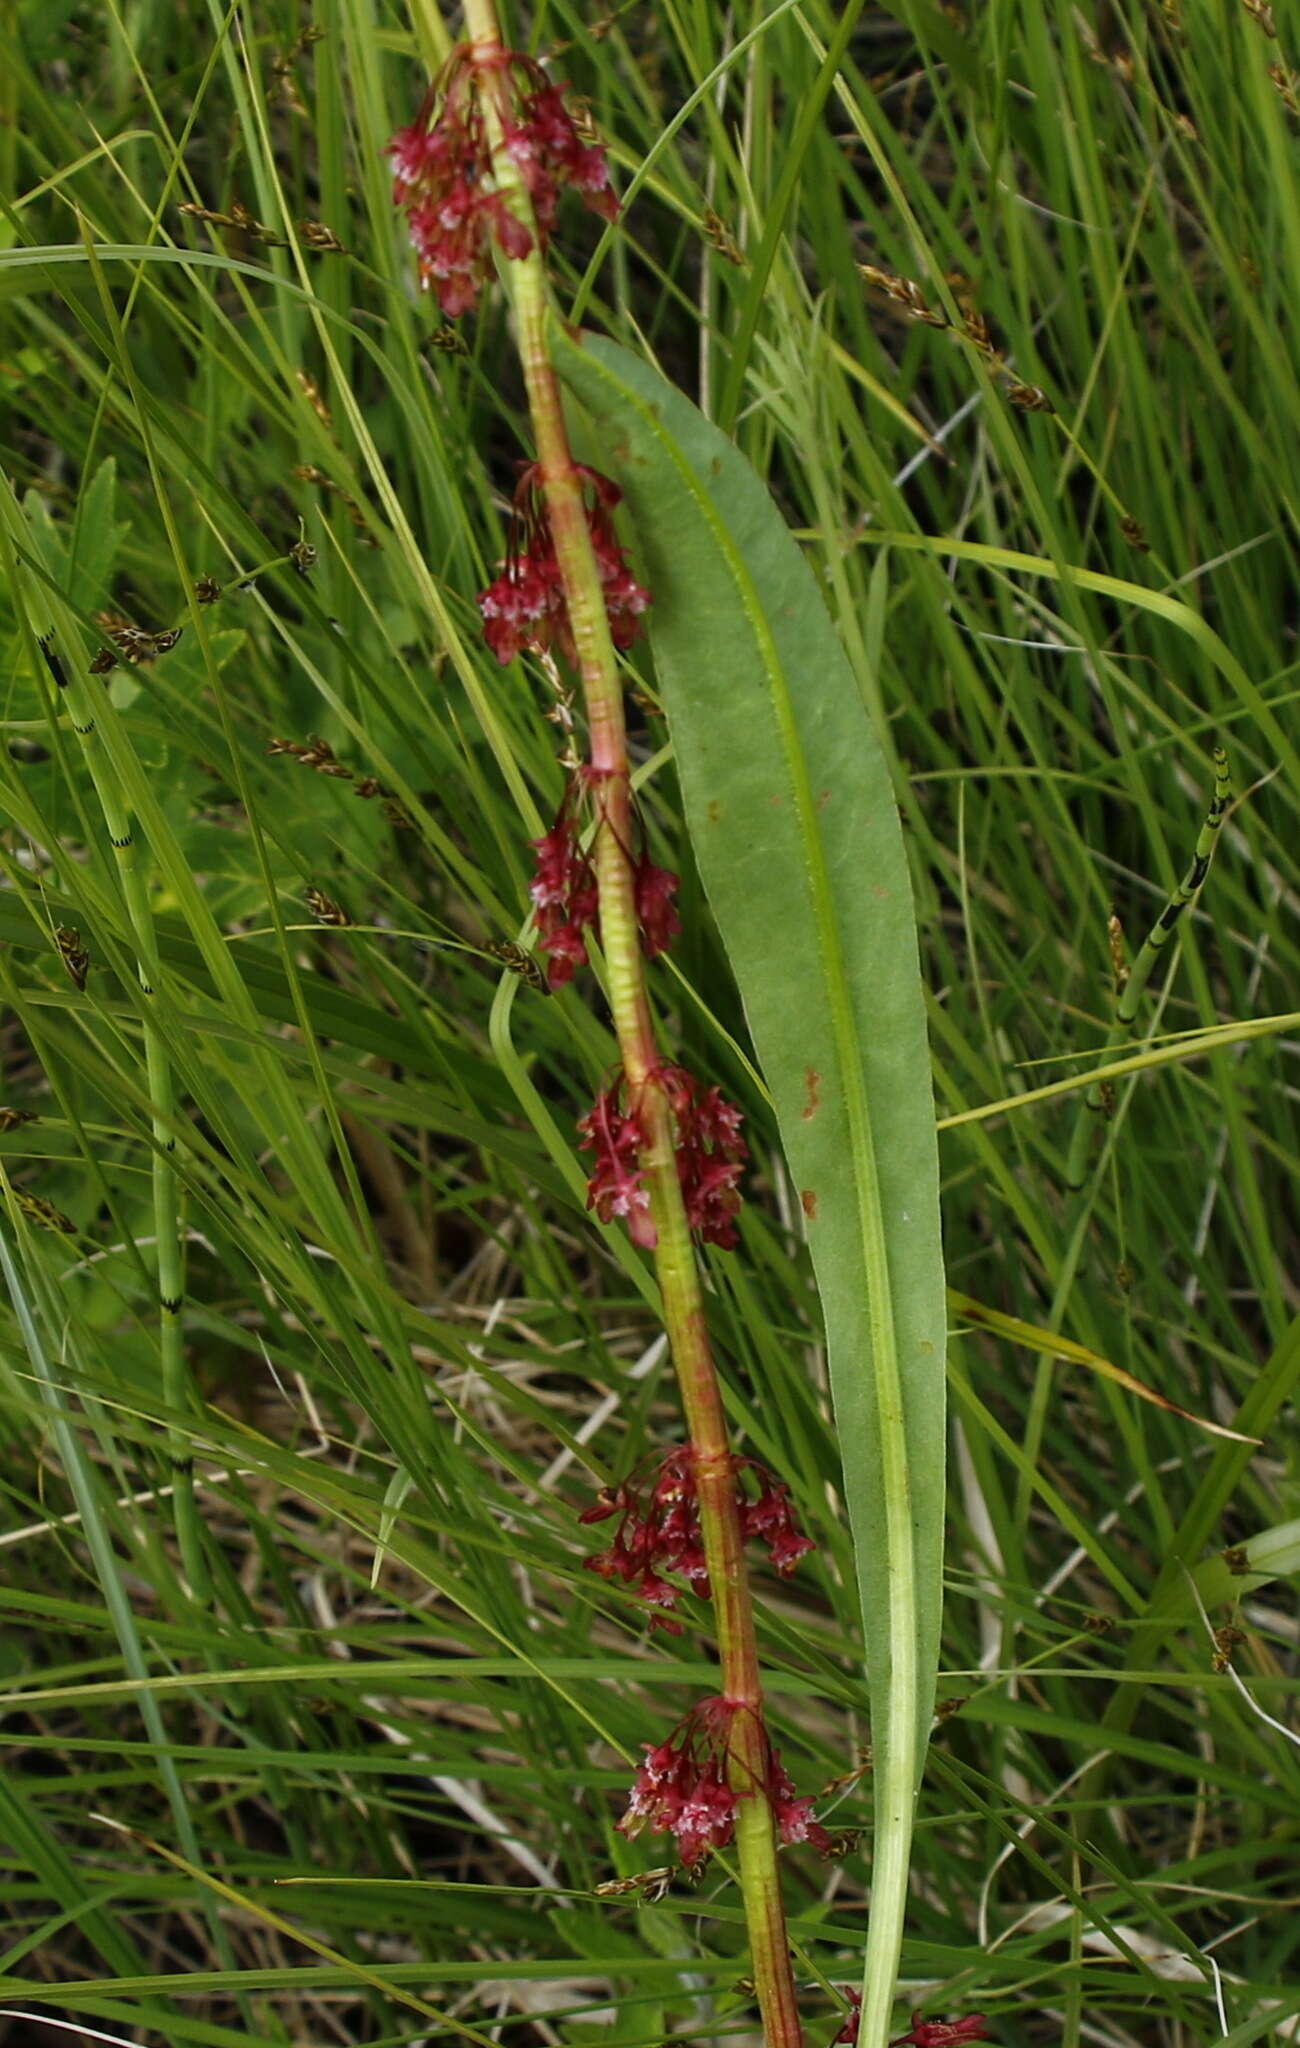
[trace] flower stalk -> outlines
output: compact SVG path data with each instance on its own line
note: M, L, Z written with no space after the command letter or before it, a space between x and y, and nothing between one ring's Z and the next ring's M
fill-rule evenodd
M585 962L584 930L598 928L621 1071L582 1126L595 1158L590 1201L604 1219L625 1216L635 1241L652 1249L690 1446L667 1461L644 1521L630 1494L608 1497L585 1520L623 1513L614 1545L592 1567L631 1582L658 1614L677 1598L654 1566L679 1570L714 1603L721 1693L692 1710L672 1741L648 1747L624 1826L671 1828L687 1866L734 1839L751 1946L753 1977L769 2048L802 2048L777 1865L778 1841L830 1841L795 1795L767 1734L744 1540L753 1533L767 1541L778 1570L790 1570L807 1544L793 1529L785 1489L733 1454L707 1328L694 1238L734 1243L735 1185L744 1151L737 1112L665 1059L657 1040L646 983L646 962L675 932L671 877L645 859L634 809L616 647L627 645L647 598L628 572L608 517L617 491L573 459L547 342L548 294L544 256L559 184L566 182L606 218L615 210L600 149L580 142L556 88L501 42L493 0L465 0L467 41L444 73L442 120L425 132L427 113L393 145L400 203L407 208L423 274L450 318L467 309L498 251L512 304L537 456L520 485L506 569L480 601L490 646L506 661L524 646L558 650L579 671L588 725L589 755L551 833L538 843L537 921L553 984ZM595 819L591 849L582 853L572 813L585 796Z

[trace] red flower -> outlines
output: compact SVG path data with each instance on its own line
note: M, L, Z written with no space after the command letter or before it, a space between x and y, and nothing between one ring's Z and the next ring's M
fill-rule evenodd
M840 1992L848 1999L850 2009L838 2033L832 2037L831 2048L856 2048L859 2033L862 1999L862 1989L855 1986L839 1986Z
M732 1249L738 1241L733 1220L742 1203L737 1185L748 1151L740 1135L741 1111L723 1098L716 1086L705 1091L685 1069L664 1062L656 1073L670 1100L677 1124L676 1158L688 1222L701 1241Z
M683 1447L659 1459L653 1484L647 1484L644 1465L616 1487L605 1491L578 1518L586 1526L619 1516L618 1528L608 1549L585 1560L588 1568L607 1578L639 1583L639 1596L657 1608L672 1609L678 1598L677 1590L659 1576L666 1571L680 1574L700 1597L708 1598L710 1589L701 1528L693 1451ZM767 1544L773 1562L784 1577L793 1571L800 1557L815 1547L796 1527L788 1489L754 1459L733 1459L735 1492L743 1536L756 1535ZM816 1839L806 1831L783 1839ZM794 1789L785 1783L781 1795L792 1799ZM811 1812L811 1800L796 1803Z
M634 889L636 913L646 955L650 959L666 951L680 931L680 922L672 899L678 887L678 875L654 864L643 851L634 868Z
M658 1475L649 1491L633 1477L601 1495L578 1519L588 1525L618 1515L619 1523L609 1548L584 1560L587 1568L606 1578L638 1583L638 1596L656 1610L650 1622L678 1634L681 1626L664 1618L679 1600L679 1590L659 1575L666 1570L681 1574L701 1597L708 1597L710 1589L703 1547L691 1449L687 1448L670 1453L659 1462Z
M817 1546L798 1529L788 1486L774 1479L761 1465L746 1460L749 1470L759 1477L759 1495L753 1502L742 1498L741 1519L745 1537L757 1536L766 1543L773 1565L781 1576L790 1577L802 1557Z
M747 1791L730 1781L732 1724L738 1715L754 1711L742 1703L716 1696L691 1709L666 1743L645 1746L645 1760L636 1774L628 1808L618 1826L625 1834L636 1835L647 1823L654 1831L674 1833L683 1863L692 1869L710 1852L732 1842L738 1799L747 1796L765 1796L772 1804L782 1842L813 1841L824 1832L806 1818L810 1800L794 1801L789 1779L764 1734L765 1771Z
M395 135L387 150L394 167L394 203L407 212L423 285L434 288L444 313L452 319L471 307L490 272L493 240L507 258L518 259L530 253L534 238L496 189L481 102L483 73L507 74L516 100L506 126L506 145L530 192L540 245L545 249L556 214L560 187L570 183L591 208L609 220L618 214L602 147L582 143L560 89L550 84L536 62L522 53L499 51L480 57L465 43L453 52L412 125ZM432 127L428 114L442 100Z
M649 1215L649 1194L644 1185L640 1155L649 1140L634 1110L625 1112L617 1106L622 1083L621 1075L611 1088L599 1094L591 1112L577 1124L582 1135L582 1149L594 1151L594 1163L588 1184L587 1208L594 1210L602 1222L609 1223L616 1216L626 1216L633 1242L650 1249L656 1241L655 1227Z
M558 563L552 553L508 555L500 574L476 599L484 622L484 639L502 666L517 658L526 647L540 652L550 648L559 621L567 634L567 612Z
M599 931L599 896L594 868L582 847L578 811L586 792L595 791L595 805L605 823L605 804L601 792L610 777L586 767L571 779L552 828L531 844L538 854L535 875L530 886L542 950L550 956L549 977L552 988L571 980L575 968L587 964L586 931ZM635 909L647 957L653 957L666 949L680 928L671 899L677 887L677 875L656 866L643 851L633 867Z
M956 2021L925 2021L920 2010L912 2012L910 2030L889 2043L889 2048L958 2048L958 2044L989 2038L987 2017L977 2013ZM848 2044L848 2048L856 2048L860 2023L862 1993L859 1987L840 1986L841 1992L850 2002L852 2008L839 2033L833 2037L831 2048L838 2048L838 2044Z
M987 2016L975 2013L955 2021L927 2021L917 2009L912 2013L910 2030L890 2043L890 2048L956 2048L958 2044L989 2038Z
M736 1703L717 1696L692 1709L667 1743L645 1746L645 1761L637 1772L626 1813L618 1824L623 1833L635 1836L647 1823L655 1832L673 1832L684 1864L692 1869L711 1851L728 1846L733 1837L737 1796L725 1778L731 1721L740 1709Z
M772 1803L780 1841L787 1846L807 1842L825 1856L832 1851L832 1838L828 1830L812 1818L815 1801L811 1796L796 1798L793 1784L774 1750L770 1750L766 1790Z
M604 149L597 145L583 143L563 100L563 89L549 84L535 67L536 89L519 101L519 122L508 129L506 145L530 192L544 248L554 220L559 188L567 184L577 190L591 209L609 221L616 218L619 208L611 187Z
M748 1150L739 1133L742 1113L715 1088L704 1090L684 1068L665 1062L655 1068L653 1078L667 1097L675 1122L675 1157L688 1223L699 1240L731 1249L738 1242L733 1220L741 1201L737 1184ZM635 1211L648 1211L648 1192L641 1185L640 1151L648 1142L637 1102L621 1108L626 1083L621 1071L580 1125L584 1149L595 1149L596 1165L589 1182L588 1203L606 1223L614 1215L634 1213L621 1198L632 1174L639 1196ZM635 1242L652 1249L658 1239L648 1214L640 1213L632 1232ZM766 1513L776 1516L777 1508L771 1503ZM790 1561L790 1569L800 1553L797 1549Z
M581 847L578 824L570 809L576 786L571 783L551 831L531 843L538 854L536 872L529 891L534 902L541 949L548 955L548 978L553 988L570 980L576 968L588 963L584 932L598 926L599 902L595 873Z
M513 503L505 559L496 580L478 597L486 641L503 666L525 649L537 652L557 650L572 667L578 664L561 574L555 552L538 464L523 465ZM583 487L590 533L614 645L623 651L632 645L651 597L633 578L610 518L622 495L617 485L583 464L574 467Z

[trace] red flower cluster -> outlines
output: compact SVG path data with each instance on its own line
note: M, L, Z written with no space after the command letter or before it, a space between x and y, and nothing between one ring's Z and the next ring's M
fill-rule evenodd
M616 1487L604 1490L595 1503L579 1516L580 1524L589 1525L620 1516L613 1541L607 1550L586 1559L586 1566L604 1578L637 1584L639 1597L655 1610L651 1621L677 1634L680 1626L666 1617L680 1598L679 1589L661 1577L666 1570L680 1574L700 1597L709 1598L710 1586L704 1551L692 1449L683 1448L659 1459L653 1485L636 1472ZM789 1489L755 1460L740 1457L732 1462L742 1535L763 1541L779 1574L789 1576L814 1545L797 1527Z
M586 1566L604 1578L638 1583L638 1596L654 1610L651 1620L676 1635L681 1627L666 1614L677 1605L681 1592L659 1574L668 1569L680 1574L703 1599L708 1597L710 1589L699 1518L693 1452L687 1448L667 1454L659 1463L657 1477L647 1493L635 1477L602 1492L594 1504L579 1515L580 1524L591 1525L617 1515L621 1518L609 1549L585 1559Z
M737 1460L738 1487L742 1533L747 1538L756 1538L766 1545L771 1562L780 1576L791 1577L802 1557L817 1547L799 1528L795 1519L794 1506L787 1484L775 1479L757 1460ZM739 1478L742 1473L753 1479L757 1487L756 1498L748 1499Z
M456 48L428 95L414 124L395 135L387 150L394 164L394 203L407 213L423 286L434 288L445 316L454 319L473 305L490 271L492 241L511 259L528 256L534 239L495 186L481 99L483 75L506 73L511 77L515 105L505 121L506 146L529 192L542 248L548 243L562 185L572 185L592 209L611 220L618 211L602 147L582 143L562 96L532 59L520 53L499 50L479 55L467 43ZM428 115L441 99L441 108L431 127Z
M633 878L635 911L646 956L652 959L666 951L680 931L680 921L673 901L678 885L678 875L654 864L643 849L634 865Z
M564 102L564 88L550 84L537 65L516 55L514 61L527 69L533 88L519 100L517 120L512 120L506 131L507 148L529 191L543 251L549 242L557 210L559 190L567 184L579 194L590 209L608 221L616 219L620 207L611 187L604 147L584 143Z
M478 597L487 643L503 666L527 649L541 653L555 648L573 667L578 662L563 584L548 521L538 464L523 465L513 504L505 559L498 577ZM583 486L590 533L614 646L623 651L632 645L651 596L632 576L612 523L612 513L623 495L617 484L584 465L574 465Z
M598 927L599 905L595 872L581 845L576 811L583 789L599 790L607 778L588 768L571 780L551 831L531 843L537 853L537 868L529 891L536 907L541 949L549 956L549 981L554 988L570 980L576 968L587 963L585 932ZM654 864L643 849L633 864L634 901L645 952L650 959L667 949L680 928L672 899L678 885L677 875Z
M987 2017L978 2013L953 2022L925 2021L919 2009L912 2013L910 2030L889 2043L889 2048L960 2048L960 2044L989 2038ZM839 2048L839 2044L847 2044L847 2048L856 2048L860 2023L862 1993L859 1987L840 1986L840 1990L850 2003L851 2010L840 2031L833 2038L831 2048Z
M683 1863L693 1869L712 1851L726 1847L733 1838L737 1801L742 1796L729 1781L732 1723L738 1714L752 1711L746 1704L720 1697L709 1698L691 1710L665 1744L645 1746L645 1761L638 1769L627 1811L618 1825L623 1833L635 1836L647 1823L654 1831L674 1833ZM811 1819L812 1799L798 1799L774 1749L764 1739L767 1761L763 1778L750 1789L770 1800L782 1843L809 1842L820 1849L832 1845L827 1831Z
M689 1225L699 1241L733 1249L737 1241L734 1219L741 1200L737 1184L748 1150L740 1134L741 1112L714 1087L706 1090L682 1067L665 1062L656 1067L653 1078L667 1095L676 1123L676 1163ZM636 1101L622 1107L625 1080L621 1071L609 1088L598 1096L592 1111L579 1122L583 1148L594 1151L595 1161L588 1185L588 1205L606 1223L617 1215L628 1216L634 1242L651 1249L656 1241L640 1160L648 1139Z
M732 1249L738 1241L733 1219L742 1204L737 1185L748 1151L739 1131L743 1116L736 1106L726 1101L716 1086L705 1090L683 1067L664 1063L656 1075L669 1097L677 1125L676 1160L688 1221L700 1241Z
M609 1223L617 1216L626 1217L633 1243L652 1250L658 1238L649 1210L649 1193L644 1183L641 1153L649 1141L634 1109L625 1111L619 1107L622 1073L611 1087L598 1095L592 1109L578 1124L582 1149L594 1151L594 1165L588 1181L587 1207L594 1210L602 1223Z
M779 1841L788 1847L806 1842L824 1856L834 1854L834 1839L826 1828L813 1818L814 1796L796 1797L794 1787L775 1750L769 1744L766 1790L773 1805Z
M599 902L595 873L581 846L578 820L572 815L575 784L571 783L551 830L531 843L537 854L536 872L530 888L541 950L548 955L548 979L553 989L571 980L575 969L588 963L584 932L598 926Z

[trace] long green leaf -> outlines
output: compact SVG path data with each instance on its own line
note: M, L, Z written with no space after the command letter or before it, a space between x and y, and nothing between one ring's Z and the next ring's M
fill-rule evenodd
M874 1759L875 1845L862 2041L886 2039L902 1936L913 1807L932 1711L939 1638L943 1507L945 1305L939 1231L937 1146L914 917L900 827L886 764L813 576L762 484L726 438L643 362L608 342L570 340L555 327L559 371L596 425L604 463L623 485L654 595L650 627L700 871L736 976L804 1212L822 1301L844 1479L864 1624Z

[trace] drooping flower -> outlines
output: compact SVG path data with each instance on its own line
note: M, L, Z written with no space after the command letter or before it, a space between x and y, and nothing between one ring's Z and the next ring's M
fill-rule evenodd
M741 1112L714 1087L705 1090L684 1068L664 1061L653 1070L649 1079L665 1093L673 1115L675 1158L688 1224L699 1241L731 1249L737 1242L734 1219L742 1201L737 1185L748 1152L740 1133ZM613 1215L634 1214L621 1199L629 1175L635 1174L637 1222L632 1231L635 1242L652 1250L658 1238L648 1213L649 1199L641 1180L640 1152L648 1143L640 1102L631 1100L621 1069L578 1128L584 1133L583 1146L596 1152L596 1165L589 1181L588 1204L607 1223Z
M557 652L573 667L578 662L564 589L549 523L539 464L523 465L512 505L505 558L496 578L478 597L487 643L503 666L524 651ZM651 596L632 576L611 519L622 494L617 484L583 464L573 465L581 483L591 539L614 646L624 651L632 645Z
M832 2037L831 2048L856 2048L860 2026L861 2009L863 1996L861 1986L839 1986L839 1990L849 2003L848 2013L839 2031Z
M779 1839L785 1845L807 1843L824 1855L832 1850L832 1838L828 1830L813 1818L814 1798L810 1796L797 1797L793 1784L783 1766L776 1751L769 1746L768 1774L766 1788L773 1807Z
M538 67L533 66L534 88L518 102L518 119L507 129L507 148L528 187L544 248L553 226L560 187L568 185L578 192L590 209L610 222L618 216L618 202L612 190L604 148L596 144L584 143L563 98L563 89L548 82Z
M764 1767L749 1786L738 1780L732 1743L733 1724L739 1716L755 1712L748 1704L719 1696L705 1700L689 1712L666 1743L645 1746L645 1762L638 1768L626 1813L618 1824L621 1831L634 1836L644 1827L674 1834L683 1863L693 1869L710 1852L726 1847L733 1839L737 1802L746 1796L763 1796L770 1801L782 1843L831 1841L829 1835L809 1818L810 1800L797 1800L777 1754L763 1733Z
M581 846L578 821L573 814L574 784L570 785L551 831L531 843L539 856L530 893L535 906L540 948L548 955L548 977L552 988L570 981L576 968L588 963L584 932L598 925L599 901L595 874Z
M891 2043L889 2048L958 2048L960 2044L989 2038L989 2021L984 2014L972 2014L955 2021L925 2020L919 2009L912 2012L910 2029Z
M477 599L484 626L484 638L501 665L506 665L526 649L545 651L551 647L561 620L561 631L567 631L567 611L558 563L552 551L532 553L508 554L499 574Z
M542 950L549 956L549 981L554 988L570 980L576 968L587 964L586 931L599 932L599 896L594 868L581 842L580 809L588 797L602 822L608 821L605 791L615 776L585 767L571 779L551 829L531 843L537 854L536 870L530 888ZM633 865L634 904L646 954L652 958L666 949L680 928L671 899L677 887L677 875L654 864L643 850Z
M926 2021L919 2009L912 2012L910 2029L889 2043L889 2048L958 2048L960 2044L989 2038L989 2022L984 2014L972 2014L956 2021ZM839 2048L839 2044L847 2044L847 2048L857 2048L863 1991L857 1986L839 1986L841 1993L849 2002L851 2009L841 2029L833 2038L831 2048Z
M647 1824L653 1831L673 1833L684 1865L694 1869L709 1852L726 1847L733 1839L737 1796L726 1778L731 1724L740 1706L720 1696L703 1701L689 1712L667 1743L645 1746L645 1760L636 1773L628 1808L618 1826L623 1833L634 1836Z
M649 1214L649 1193L645 1185L641 1156L649 1140L635 1109L623 1110L619 1103L622 1084L621 1074L611 1087L599 1094L591 1111L578 1123L582 1149L593 1151L594 1161L588 1184L587 1206L606 1224L618 1215L626 1218L633 1241L647 1250L657 1242L655 1228Z
M678 885L678 875L653 863L643 850L635 866L633 879L636 913L646 956L653 958L666 951L680 931L680 921L673 901Z
M757 1537L766 1544L773 1565L781 1577L790 1577L803 1556L817 1546L799 1529L794 1517L794 1505L787 1486L754 1461L746 1460L745 1464L750 1474L757 1476L759 1490L756 1498L751 1501L741 1492L741 1527L745 1537Z
M741 1113L715 1086L706 1090L682 1067L663 1062L656 1075L668 1095L676 1121L676 1160L688 1221L699 1241L733 1249L737 1242L734 1218L742 1203L737 1184L749 1150L740 1135Z
M662 1457L652 1486L634 1475L601 1495L578 1519L587 1526L618 1515L618 1525L608 1549L586 1558L585 1566L602 1577L636 1585L638 1596L652 1608L651 1623L677 1634L681 1626L668 1617L680 1598L679 1589L660 1575L667 1570L681 1575L701 1598L708 1598L710 1589L701 1531L692 1451L685 1447Z
M618 214L602 147L583 142L564 101L563 89L552 84L532 58L515 51L482 51L463 43L452 53L413 123L396 134L387 148L394 170L393 202L407 213L423 286L434 290L446 317L455 318L473 306L490 270L493 241L507 258L520 259L532 251L533 236L496 186L482 103L483 81L491 75L508 80L505 144L530 194L539 242L544 250L553 227L561 187L570 184L593 210L610 220Z

